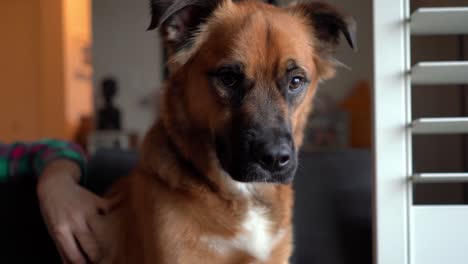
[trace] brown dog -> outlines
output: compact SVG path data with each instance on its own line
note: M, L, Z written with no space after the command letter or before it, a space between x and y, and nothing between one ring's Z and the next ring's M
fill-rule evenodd
M148 134L144 143L141 161L135 173L114 186L113 193L126 194L121 208L108 218L105 236L110 244L109 263L157 263L161 264L190 263L287 263L292 251L292 233L291 216L293 197L291 183L297 167L297 155L317 84L334 75L334 61L331 57L342 32L351 46L355 46L353 19L344 15L328 4L306 2L285 8L281 8L254 1L210 0L152 0L153 22L150 29L160 26L174 54L171 64L171 76L167 82L162 100L161 117Z

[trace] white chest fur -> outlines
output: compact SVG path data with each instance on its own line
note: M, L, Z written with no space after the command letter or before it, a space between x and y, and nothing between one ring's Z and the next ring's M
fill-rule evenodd
M242 231L234 239L226 239L218 237L203 237L202 239L211 249L216 251L220 254L227 254L235 250L241 250L251 255L261 261L267 261L273 248L284 234L283 230L271 232L271 223L267 218L264 211L258 208L252 207L248 212L242 224Z

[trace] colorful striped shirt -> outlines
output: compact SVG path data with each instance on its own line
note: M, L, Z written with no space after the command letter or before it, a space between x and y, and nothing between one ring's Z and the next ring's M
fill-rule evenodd
M84 184L86 175L86 157L82 149L78 145L58 140L47 139L32 143L17 142L12 144L4 144L0 143L0 182L8 182L20 177L34 176L39 177L48 163L54 160L61 159L67 159L76 162L81 169L81 173L80 182Z

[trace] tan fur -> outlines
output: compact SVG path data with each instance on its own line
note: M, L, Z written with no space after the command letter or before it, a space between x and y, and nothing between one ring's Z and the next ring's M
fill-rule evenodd
M120 208L108 216L101 230L109 257L103 263L146 263L171 264L182 263L287 264L292 251L292 232L291 217L294 194L290 185L247 184L249 191L243 192L231 178L221 168L214 149L213 140L214 132L228 125L230 110L220 104L206 77L207 71L227 60L242 61L246 66L246 75L258 81L271 82L277 77L275 73L284 71L288 59L293 58L305 68L313 78L308 91L294 109L289 109L284 101L278 95L275 102L282 112L291 116L295 146L300 147L307 117L310 111L316 85L322 79L330 77L332 68L316 54L312 26L302 14L252 1L233 3L227 1L213 15L197 36L192 48L176 55L172 61L172 76L166 85L162 100L161 117L149 132L143 145L142 157L138 168L132 176L117 183L111 193L125 197ZM236 250L221 254L202 241L202 237L221 237L226 240L233 239L242 232L242 221L251 207L262 208L271 224L271 234L278 234L279 230L283 232L267 260L262 262L245 252ZM252 96L261 96L274 91L266 89L255 92ZM254 105L250 111L255 111Z

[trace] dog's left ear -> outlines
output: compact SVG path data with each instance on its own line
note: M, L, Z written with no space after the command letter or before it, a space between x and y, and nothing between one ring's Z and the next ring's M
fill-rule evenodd
M148 30L159 29L164 40L165 44L169 51L171 53L176 51L187 43L192 35L199 27L213 12L222 2L231 0L150 0L152 20Z
M327 3L317 2L300 2L287 7L295 13L301 13L309 19L314 29L316 37L319 42L319 48L323 49L327 52L332 52L339 43L341 33L343 33L350 47L355 50L357 49L356 32L356 21L350 16L345 14L340 10L334 6Z

